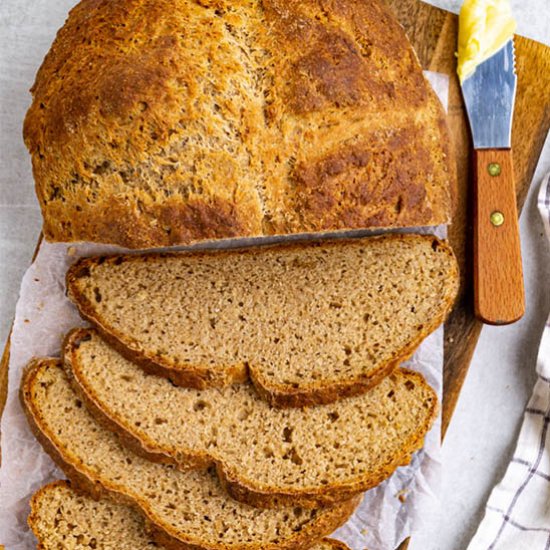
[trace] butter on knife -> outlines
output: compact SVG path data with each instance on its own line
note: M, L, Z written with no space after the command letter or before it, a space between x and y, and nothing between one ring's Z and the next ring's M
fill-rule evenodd
M478 65L490 57L504 46L508 41L512 39L517 26L512 14L509 0L465 0L461 9L459 17L458 57L457 72L461 82L474 73Z

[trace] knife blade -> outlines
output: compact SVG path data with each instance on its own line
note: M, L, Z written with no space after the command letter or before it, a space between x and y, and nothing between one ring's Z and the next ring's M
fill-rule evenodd
M478 66L473 74L462 82L462 91L472 135L474 150L474 305L476 317L489 324L509 324L521 318L525 310L522 266L511 145L512 124L517 82L515 70L515 56L513 40L510 40L497 52Z
M472 134L474 149L499 148L511 148L511 136L513 112L515 102L517 83L517 77L515 71L515 57L513 40L510 40L495 54L477 67L473 75L466 79L461 86Z

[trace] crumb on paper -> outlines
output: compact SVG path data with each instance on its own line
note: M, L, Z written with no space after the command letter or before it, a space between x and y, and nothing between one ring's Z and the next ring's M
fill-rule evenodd
M30 323L30 320L25 318L24 321L25 325L26 324ZM1 550L1 547L0 549Z
M395 495L401 503L405 503L406 499L407 499L408 489L404 489L400 491Z
M76 247L73 246L69 246L67 250L67 255L72 257L76 255Z
M360 533L362 534L360 535L366 536L368 533L368 529L364 528L365 529L361 529Z
M44 307L45 306L44 301L43 303L42 301L37 304L38 311L39 310L41 311Z
M40 282L40 279L35 277L34 280L36 282Z

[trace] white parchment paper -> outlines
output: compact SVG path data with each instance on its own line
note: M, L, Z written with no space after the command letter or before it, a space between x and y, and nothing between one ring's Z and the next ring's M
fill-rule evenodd
M6 550L31 550L37 544L26 523L29 499L36 490L49 481L65 477L38 444L28 426L18 398L19 384L23 368L34 357L59 356L62 338L72 327L86 325L65 295L64 277L68 268L78 257L120 251L120 248L89 244L69 245L43 242L35 260L23 277L12 333L7 402L1 422L0 447L2 451L2 466L0 470L0 543L5 545ZM414 456L410 465L398 469L390 479L365 494L363 501L349 522L337 531L335 536L346 542L353 550L394 550L402 540L422 527L423 521L433 521L439 507L438 494L440 479L440 416L427 436L424 448ZM429 383L442 398L443 328L441 327L424 341L407 366L423 373ZM447 104L448 78L441 74L425 73L443 102ZM252 240L233 240L209 245L216 248L249 244ZM445 227L424 230L445 237ZM344 235L367 235L366 231L355 231Z

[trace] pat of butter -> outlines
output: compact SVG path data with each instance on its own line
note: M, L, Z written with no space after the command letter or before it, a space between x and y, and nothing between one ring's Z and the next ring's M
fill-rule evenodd
M465 0L462 6L459 17L458 58L457 72L461 82L474 73L478 65L490 57L504 46L513 36L516 27L516 23L512 16L509 0Z

